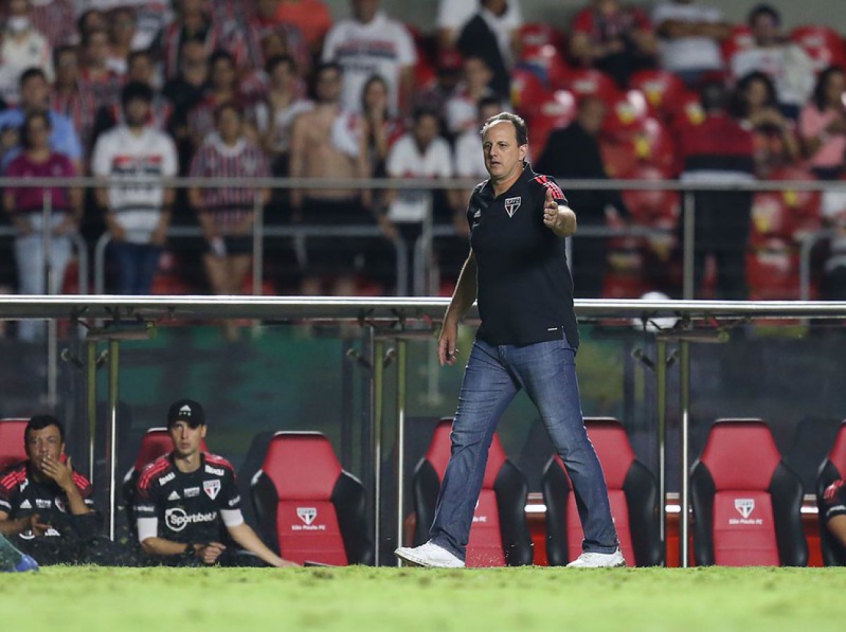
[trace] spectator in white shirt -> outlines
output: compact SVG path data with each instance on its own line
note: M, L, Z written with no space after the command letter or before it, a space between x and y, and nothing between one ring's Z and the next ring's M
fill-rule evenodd
M483 58L494 75L489 86L503 99L508 99L510 95L510 72L514 62L516 46L515 33L511 28L508 19L508 0L480 0L477 12L463 27L456 42L456 49L465 57L473 55Z
M500 102L495 98L488 97L480 100L477 107L477 113L475 121L475 126L463 132L455 141L455 168L456 176L462 178L486 179L489 175L485 166L484 156L480 131L486 121L497 114L502 110ZM470 229L464 220L459 227L466 232ZM468 203L470 190L467 197Z
M754 46L738 53L732 58L731 65L732 76L740 78L754 71L759 71L769 76L775 84L781 109L784 114L793 119L797 118L801 107L806 103L814 87L815 79L812 60L802 48L786 39L781 32L781 18L777 10L769 5L763 4L755 7L749 14L748 23L754 39Z
M34 66L43 70L49 83L54 80L54 71L52 63L52 50L49 42L46 37L34 28L32 21L30 0L9 0L7 7L7 16L3 30L2 57L4 65L17 69L18 73Z
M440 134L440 120L434 112L420 109L414 112L412 130L401 137L390 150L387 162L387 175L393 179L415 178L449 178L453 176L452 154L448 143ZM446 195L436 195L430 187L423 190L390 190L386 196L389 211L378 220L387 237L394 238L401 235L409 249L409 261L413 260L414 245L422 232L422 223L427 220L430 212L434 215L438 213L437 205L444 202L453 213L457 205L455 192L449 190ZM415 294L423 293L424 287L414 287L413 278L405 280L409 289L413 287ZM400 290L403 286L403 280L399 279Z
M412 37L401 22L391 19L379 10L380 0L351 0L354 18L339 22L330 31L324 44L323 62L335 61L343 69L343 84L341 102L344 108L355 111L360 111L362 87L372 75L380 75L387 81L390 94L390 103L392 111L407 112L410 106L414 87L414 66L417 61L416 49Z
M653 13L652 20L659 38L659 50L662 68L678 74L688 86L695 86L705 72L721 70L723 66L720 43L729 36L731 28L724 18L720 9L698 3L697 0L674 0L658 4Z
M106 222L112 238L111 248L118 275L118 294L150 294L160 254L166 238L174 197L173 189L166 189L158 184L132 184L122 183L95 189L99 205L106 209ZM159 177L174 177L177 173L178 164L175 146L169 136L151 127L148 122L153 95L153 89L147 84L132 82L123 87L121 99L123 107L125 122L100 136L94 148L91 170L96 177L146 180Z

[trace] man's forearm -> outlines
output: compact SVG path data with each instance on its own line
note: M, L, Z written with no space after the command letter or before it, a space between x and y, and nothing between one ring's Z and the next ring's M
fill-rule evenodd
M24 519L6 519L4 520L0 520L0 534L7 536L17 535L25 530L28 526L28 522Z
M228 528L229 533L235 542L244 549L257 555L260 559L273 566L278 566L285 565L285 561L267 547L255 533L252 528L245 523Z
M158 556L172 556L184 554L187 548L187 544L172 541L162 538L156 537L152 537L141 541L142 550L149 555Z
M477 268L474 254L471 252L462 268L453 296L446 313L445 317L445 321L450 321L458 324L477 298Z

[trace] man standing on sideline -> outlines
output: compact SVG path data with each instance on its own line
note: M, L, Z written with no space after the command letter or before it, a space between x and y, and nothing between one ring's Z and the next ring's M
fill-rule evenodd
M475 505L481 489L490 444L500 416L522 387L539 410L556 450L566 466L572 481L584 530L583 553L569 565L576 567L612 567L625 565L611 514L604 474L584 426L575 369L575 357L579 339L573 300L573 284L567 265L563 239L577 232L576 216L554 179L535 173L525 162L528 151L528 133L524 120L512 113L501 113L488 120L482 129L484 158L490 178L473 189L468 211L471 249L448 307L439 341L440 364L454 364L457 358L458 323L477 298L481 322L467 365L451 435L452 451L439 494L429 542L417 547L399 547L394 554L410 564L431 567L463 567Z
M196 401L185 399L173 403L168 411L167 424L174 451L155 460L143 470L137 484L136 512L138 538L144 553L152 559L172 566L198 566L219 564L223 566L295 566L271 551L245 522L240 509L241 501L235 482L234 468L225 458L203 452L201 447L207 431L203 408ZM239 546L226 546L229 539Z

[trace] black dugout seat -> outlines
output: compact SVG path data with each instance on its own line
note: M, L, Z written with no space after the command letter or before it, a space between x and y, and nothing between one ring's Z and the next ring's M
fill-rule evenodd
M769 427L760 419L723 419L712 425L703 453L692 468L690 483L691 499L694 517L693 530L693 548L695 563L701 565L743 566L806 566L808 559L808 548L801 523L802 485L799 476L784 464Z
M605 475L611 508L622 552L629 566L655 566L663 563L663 554L660 532L659 498L657 481L652 473L636 457L622 424L614 418L586 418L585 423L589 437L594 446ZM583 532L571 481L559 456L555 455L547 462L542 479L542 491L547 509L546 522L546 536L547 556L550 565L564 565L582 553Z
M269 546L286 559L301 563L308 561L332 565L373 564L374 547L367 529L365 491L360 481L342 468L328 439L320 432L278 432L271 439L262 466L251 482L252 498L260 533Z
M470 567L514 566L531 564L533 560L533 545L525 513L528 492L526 480L520 471L507 457L497 434L495 434L489 450L483 485L474 513L466 554L466 564ZM429 540L429 529L433 521L436 502L451 451L450 433L453 419L443 419L436 427L426 455L416 466L412 480L414 510L416 514L414 544L419 545Z

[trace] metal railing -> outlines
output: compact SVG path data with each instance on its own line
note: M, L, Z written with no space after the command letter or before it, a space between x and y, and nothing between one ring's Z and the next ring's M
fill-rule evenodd
M378 298L183 296L129 297L106 296L0 296L0 319L33 318L87 320L110 319L114 322L153 323L158 319L197 319L244 318L282 321L318 319L322 321L357 322L370 342L370 359L382 359L385 341L395 342L397 379L395 432L397 456L404 453L406 402L408 343L442 320L448 300L444 298ZM691 344L708 340L693 325L728 319L770 319L821 318L846 320L846 302L801 302L590 300L575 300L576 314L583 319L614 319L628 324L633 317L645 322L670 315L680 319L674 328L657 333L656 365L658 425L656 440L660 457L659 490L665 492L667 471L665 456L669 434L667 420L667 344L679 345L680 464L680 559L683 566L689 565L689 511L690 364ZM119 345L126 332L117 327L88 330L87 387L89 426L95 428L97 363L93 361L98 341L109 342L109 421L106 440L109 534L114 535L116 509L116 450L119 392ZM373 498L382 499L380 476L381 441L386 420L381 398L385 396L385 367L374 361L370 431L374 481ZM402 467L397 469L397 507L402 507L404 483ZM479 319L475 307L467 314L470 322ZM660 503L662 525L666 519L664 503ZM378 502L374 508L377 526L380 508ZM402 520L396 535L402 542Z

